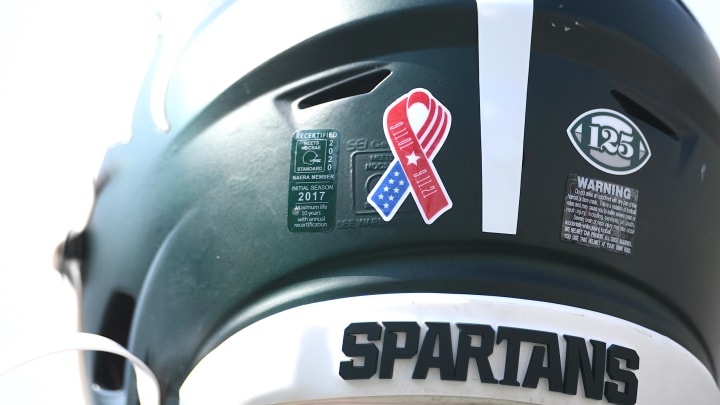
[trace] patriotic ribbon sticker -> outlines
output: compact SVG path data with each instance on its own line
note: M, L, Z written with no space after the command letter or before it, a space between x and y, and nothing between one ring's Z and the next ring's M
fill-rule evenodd
M411 193L426 224L431 224L441 215L452 207L452 203L432 162L447 137L451 124L451 113L425 89L418 88L413 90L394 101L386 110L383 118L384 132L395 158L367 197L368 203L373 206L385 221L390 221L407 197Z

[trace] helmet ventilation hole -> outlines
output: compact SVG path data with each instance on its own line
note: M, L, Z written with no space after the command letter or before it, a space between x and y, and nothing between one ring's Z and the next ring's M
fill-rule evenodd
M626 113L650 125L673 138L674 140L679 141L679 137L675 130L657 115L627 95L617 90L611 90L611 94L620 104Z
M100 334L115 341L122 346L127 348L130 329L135 306L135 301L131 296L116 291L112 296L106 309L105 314ZM123 357L114 354L102 352L98 352L95 357L95 361L93 381L96 385L104 389L113 390L118 390L124 388L124 372L126 361Z
M338 100L372 92L377 86L391 74L391 71L387 69L381 69L375 71L351 78L335 84L301 100L298 105L299 109L303 109Z

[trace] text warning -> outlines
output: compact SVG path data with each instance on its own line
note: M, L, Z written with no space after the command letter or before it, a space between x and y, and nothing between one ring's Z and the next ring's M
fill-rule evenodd
M621 254L628 255L632 254L633 241L636 230L636 223L638 204L638 190L628 187L604 181L576 175L570 175L567 181L561 235L561 240L581 245L602 249Z

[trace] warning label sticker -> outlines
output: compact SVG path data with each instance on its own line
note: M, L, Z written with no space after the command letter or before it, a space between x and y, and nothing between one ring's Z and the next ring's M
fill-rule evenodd
M573 174L568 177L566 189L561 240L585 246L602 249L616 253L627 255L632 253L633 241L635 233L638 202L638 190L633 188Z
M294 133L292 140L288 203L288 229L292 232L318 232L329 231L334 228L335 220L337 188L336 171L337 163L339 135L336 130L301 130Z

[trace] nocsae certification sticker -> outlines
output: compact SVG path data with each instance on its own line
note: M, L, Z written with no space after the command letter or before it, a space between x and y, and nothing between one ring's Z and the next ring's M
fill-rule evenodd
M289 180L287 228L292 232L322 232L329 231L334 228L336 207L337 185L336 175L339 135L336 130L299 130L293 134L292 141Z

